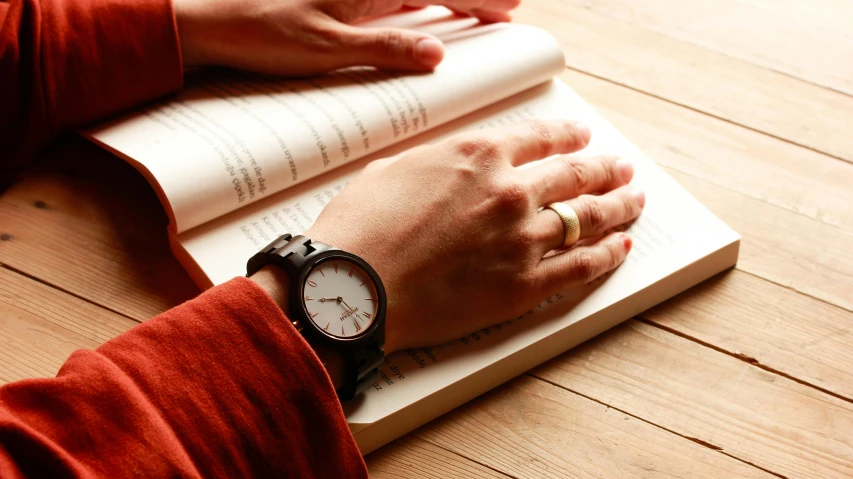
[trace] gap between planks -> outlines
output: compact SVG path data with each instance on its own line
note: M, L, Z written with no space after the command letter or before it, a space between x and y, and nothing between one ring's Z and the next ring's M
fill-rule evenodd
M430 444L447 452L463 458L471 462L493 471L507 477L510 477L514 479L518 479L517 477L496 468L469 456L469 455L454 451L442 445L428 439L424 438L417 438Z
M627 84L719 116L804 144L853 162L853 139L839 126L853 122L853 97L798 79L783 75L745 60L732 57L649 28L643 25L613 17L576 4L570 0L526 2L516 12L515 19L544 28L556 37L564 50L567 65Z
M515 476L509 475L492 467L480 463L427 440L407 435L388 444L364 457L371 478L398 478L407 479L413 476L420 477L468 478L475 477L504 479L508 478L517 479Z
M742 269L736 265L735 268L742 272L746 273L763 280L818 301L844 310L853 313L853 309L844 304L836 304L805 291L796 289L781 283L767 276L762 276L751 271ZM713 188L720 188L734 193L744 195L740 191L726 187L693 175L689 173L681 172L683 174L690 177L695 181L706 185ZM815 220L812 217L768 202L764 202L767 206L811 220ZM848 233L845 229L829 223L821 223L827 227L835 229L843 233ZM669 167L661 167L668 172L679 170Z
M716 346L712 344L672 328L643 317L643 312L634 319L650 326L657 328L685 339L707 348L747 363L753 366L811 388L836 398L853 404L853 398L849 398L791 375L779 370L763 364L757 359L747 355L729 351L721 347Z
M566 70L586 76L618 86L657 100L707 116L715 119L791 145L802 148L831 159L847 163L851 163L844 158L835 154L824 151L800 142L776 135L752 126L715 114L687 104L672 100L658 94L652 93L622 82L568 65L565 65Z
M4 263L0 262L0 267L7 270L44 285L92 305L103 309L133 321L138 324L142 324L142 321L121 312L117 310L81 295L68 290L41 278Z
M782 479L789 479L785 476L728 453L723 450L723 448L709 443L700 439L681 434L673 430L636 415L617 407L612 406L602 401L536 375L530 371L524 374L549 385L576 395L583 398L619 412L654 427L697 444L701 446L767 473L771 474Z
M848 76L849 64L836 64L848 57L853 49L853 43L847 33L849 25L844 23L845 15L853 14L848 2L820 0L804 1L786 1L724 0L697 2L673 2L669 0L652 0L638 3L630 0L563 0L570 6L634 25L722 55L760 67L778 74L847 96L853 96L853 84ZM834 62L815 63L819 53Z

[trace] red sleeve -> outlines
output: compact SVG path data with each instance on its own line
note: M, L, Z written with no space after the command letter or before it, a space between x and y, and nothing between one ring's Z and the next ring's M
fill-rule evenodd
M179 89L182 84L182 67L179 44L171 0L0 0L0 153L0 177L8 176L49 141L64 130L78 127Z
M0 477L224 477L367 477L366 467L350 433L332 385L321 363L265 291L246 278L237 278L155 318L110 341L95 351L82 350L73 354L54 379L26 380L0 387Z

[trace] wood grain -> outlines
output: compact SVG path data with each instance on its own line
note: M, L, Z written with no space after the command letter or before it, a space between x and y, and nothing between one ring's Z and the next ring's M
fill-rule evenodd
M196 295L198 290L171 254L166 236L167 218L152 189L133 168L105 151L79 138L67 138L44 157L35 168L0 197L0 232L5 240L0 242L0 262L77 295L138 320L145 320Z
M849 161L853 161L853 135L849 134L846 125L853 124L853 97L690 43L638 25L576 6L577 2L543 1L525 1L515 16L517 21L534 24L548 30L559 40L565 54L567 66L734 123Z
M607 405L643 419L686 437L694 438L759 467L787 477L824 479L850 477L853 473L853 404L833 397L649 325L634 321L630 322L534 370L531 374L581 394L603 400Z
M853 312L853 250L849 246L853 241L853 234L752 198L734 191L714 186L694 177L669 169L671 176L742 236L738 268L776 283L825 301Z
M567 71L561 77L568 82L633 142L663 167L695 196L743 236L739 268L780 284L853 311L853 250L847 246L853 242L853 171L853 165L736 126L589 76Z
M853 95L853 37L850 33L850 24L853 17L853 4L843 0L716 0L712 2L700 0L679 1L663 0L563 0L567 3L642 26L723 54L748 61L767 70L776 71L834 90Z
M408 436L392 443L372 453L365 458L371 478L390 478L410 479L414 477L455 478L507 478L511 477L489 468L416 437Z
M853 163L844 162L708 116L581 73L569 71L560 76L643 151L660 165L740 193L846 231L853 231ZM853 103L850 121L853 125Z
M727 477L750 478L769 478L773 476L709 448L676 435L600 404L534 378L522 376L470 403L418 431L417 436L463 456L477 458L477 461L517 478L656 478L665 477L716 478Z
M108 340L128 330L138 323L13 272L0 266L0 383L35 377L54 377L62 364L73 351L83 348L93 349Z
M748 362L762 365L844 397L853 400L853 313L803 295L740 271L735 270L715 277L670 300L641 314L644 319L723 350Z

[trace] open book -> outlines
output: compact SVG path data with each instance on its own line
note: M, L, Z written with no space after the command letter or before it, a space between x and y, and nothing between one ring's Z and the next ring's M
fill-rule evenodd
M520 318L496 317L494 326L441 346L397 353L386 358L379 382L344 408L353 434L365 454L540 363L737 263L739 236L706 209L555 76L564 69L564 59L556 41L542 30L522 25L478 25L475 20L458 18L443 8L433 7L378 19L371 23L420 29L439 36L447 45L445 61L432 74L402 75L358 67L315 78L285 81L228 73L191 78L184 92L84 134L134 164L154 186L171 219L169 233L174 253L201 288L207 288L244 274L248 257L282 233L300 234L310 227L322 209L368 161L393 155L424 142L433 142L464 130L511 123L526 118L571 118L589 123L593 133L592 143L581 155L614 154L632 160L636 168L635 181L646 191L647 201L643 216L629 227L635 245L625 264L608 277L550 298Z

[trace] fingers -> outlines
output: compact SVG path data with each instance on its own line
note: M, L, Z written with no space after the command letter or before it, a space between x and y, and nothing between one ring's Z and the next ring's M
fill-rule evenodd
M393 70L417 71L432 70L440 63L444 56L444 45L437 39L430 35L412 30L392 28L365 28L346 25L339 25L340 46L346 49L348 55L339 55L344 64L337 65L338 69L347 66L364 65Z
M427 6L431 4L442 5L460 14L473 16L485 22L507 22L512 19L508 12L519 6L521 0L446 0L442 1L430 0L407 0L403 2L409 6L416 6L420 7Z
M615 227L629 222L637 218L645 204L645 193L628 185L599 196L583 195L573 200L566 202L576 212L580 225L580 239L593 238L601 235ZM543 238L542 253L562 247L565 237L565 228L559 214L548 208L539 211L534 219L533 229L539 233L537 236Z
M357 27L350 24L356 20L383 15L396 11L403 7L424 7L430 5L443 5L459 13L478 17L483 21L491 22L510 21L508 11L518 6L521 0L460 0L432 1L373 0L368 2L353 0L345 1L327 0L320 3L319 8L325 15L326 20L321 22L320 36L333 51L326 55L329 59L323 64L328 70L353 66L372 66L384 69L411 71L432 71L444 58L444 45L440 40L426 33L398 28L375 28Z
M539 297L546 297L580 284L586 283L616 268L624 262L632 246L632 239L626 233L612 233L591 245L587 246L578 246L563 253L545 258L541 261L535 274L537 279L536 284L540 285Z
M514 167L554 155L576 152L586 147L589 142L591 134L589 129L585 124L564 120L527 120L509 126L480 130L455 136L451 141L457 145L456 149L463 157L479 159L486 162L497 161L508 162Z
M595 157L579 158L567 156L561 156L540 164L522 173L532 182L531 190L538 199L541 205L573 198L583 194L603 192L609 191L629 183L633 177L634 171L633 166L626 160L621 160L617 157Z

